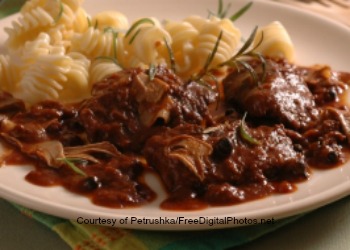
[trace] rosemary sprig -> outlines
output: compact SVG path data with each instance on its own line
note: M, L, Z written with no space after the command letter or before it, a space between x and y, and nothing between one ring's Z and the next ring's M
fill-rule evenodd
M62 17L64 10L64 6L61 0L57 0L57 1L59 5L59 12L57 16L55 17L54 22L56 25Z
M220 102L221 98L222 100L221 92L219 88L220 85L219 82L218 78L215 75L211 74L207 74L208 76L209 77L214 81L217 91L218 96L216 97L218 98L216 104L216 110L218 110Z
M88 26L89 28L92 27L92 21L90 17L89 16L86 17L87 19Z
M258 76L256 72L252 66L248 63L242 60L236 60L236 65L240 65L246 70L247 70L253 80L254 83L258 83L259 86L260 81ZM240 68L238 67L237 67L238 69Z
M240 57L245 54L246 54L252 51L247 51L251 46L253 42L257 32L258 28L258 26L256 26L253 30L246 42L243 45L237 53L225 62L221 63L220 66L222 66L227 65L230 61L234 61L236 58Z
M86 177L87 175L86 173L76 166L74 162L77 161L81 161L81 159L75 158L57 158L58 161L62 161L74 171L75 173L83 176Z
M153 81L156 75L157 71L156 67L152 62L149 67L149 80L152 81Z
M113 53L115 60L117 57L117 43L116 43L118 35L118 32L116 31L111 27L106 27L104 30L105 33L110 32L112 33L113 39ZM97 21L96 22L97 24Z
M209 67L213 60L217 52L221 39L222 39L223 31L220 31L219 35L213 48L212 52L209 54L205 64L203 68L200 72L198 76L194 79L196 80L200 80L199 79L203 78L203 76L207 75L209 70Z
M234 22L237 20L244 14L249 10L253 3L254 2L250 2L244 6L240 9L234 14L230 17L230 19L233 23Z
M246 128L246 124L245 121L247 114L247 112L246 111L243 117L239 126L239 133L242 138L243 139L247 142L253 145L259 145L262 143L250 135Z
M138 26L144 23L149 23L153 25L154 27L155 23L152 19L148 18L143 18L139 20L132 25L127 32L126 31L125 37L128 37L134 30L138 28ZM135 33L131 38L129 41L129 44L132 44L138 34L139 34L141 30L140 29L135 32Z
M192 78L193 81L195 81L206 88L212 91L214 91L212 85L208 84L203 78L206 76L210 77L214 80L218 90L219 90L218 86L219 84L218 79L212 74L210 74L209 69L209 67L213 60L217 51L219 45L222 38L223 32L221 31L216 42L212 51L208 56L207 60L203 68L197 76L193 77ZM220 91L217 92L219 96L216 107L218 108L219 107L220 95Z
M209 12L209 16L212 15L214 15L221 19L226 18L228 12L231 7L231 3L230 3L225 6L224 5L223 0L219 0L218 3L218 9L216 15L214 12L210 11L207 12ZM240 9L229 18L232 22L236 21L237 20L244 14L249 10L253 3L254 2L249 2Z
M170 67L175 74L176 72L176 64L174 54L172 49L169 43L165 37L164 38L164 42L166 46L169 56L170 62Z
M249 55L250 56L258 58L260 60L262 67L261 65L262 69L262 73L260 79L258 81L258 85L263 84L265 82L267 74L267 62L264 56L260 53L254 52L250 52Z
M241 66L246 70L248 71L253 81L259 85L264 82L266 77L267 72L267 63L265 59L260 53L254 52L254 51L261 43L263 39L263 33L261 37L261 38L257 44L257 45L250 49L251 48L258 29L257 25L253 30L249 37L243 45L238 52L229 59L223 63L219 64L219 67L226 66L233 66L237 68L239 71L239 66ZM259 59L262 65L262 76L259 78L257 73L251 65L249 65L246 61L242 60L248 57L251 58L251 57L255 57Z
M219 0L218 6L217 17L221 18L225 18L227 16L227 12L228 12L231 6L231 3L229 3L224 9L223 0Z

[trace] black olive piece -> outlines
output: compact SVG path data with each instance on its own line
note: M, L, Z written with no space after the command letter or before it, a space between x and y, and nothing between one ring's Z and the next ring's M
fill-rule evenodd
M337 93L335 89L334 88L330 88L328 91L327 96L327 100L330 101L335 101L337 97Z
M303 148L301 144L294 144L293 147L296 152L302 152L303 150Z
M87 191L92 191L96 189L101 187L102 185L102 184L99 180L97 176L90 176L86 178L83 181L83 189Z
M230 108L228 108L225 112L225 116L228 116L234 113L236 111L234 109Z
M164 119L162 118L157 118L154 123L153 126L164 126L166 123Z
M226 137L223 137L216 142L213 149L213 157L219 160L221 159L222 160L227 158L231 153L233 149L233 147L232 143L230 139Z
M338 153L334 151L330 151L327 155L327 160L331 163L337 163L339 160L339 155Z
M82 131L84 130L84 126L83 125L80 121L76 120L73 120L68 123L68 127L74 131Z

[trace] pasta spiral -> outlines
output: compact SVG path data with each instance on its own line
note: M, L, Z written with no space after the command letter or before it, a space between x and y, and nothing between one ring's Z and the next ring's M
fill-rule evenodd
M72 38L71 43L72 41L71 51L79 52L85 55L91 59L101 56L114 57L116 52L116 38L112 32L107 31L103 31L96 29L93 27L89 27L86 32L80 34L76 33Z
M25 41L32 40L36 38L36 37L41 31L49 29L50 26L52 26L54 19L50 14L41 7L36 7L38 8L33 9L26 13L16 21L12 21L12 27L10 28L7 27L3 30L9 35L6 45L11 49L15 50L21 47Z
M94 16L91 22L93 26L103 31L104 29L108 28L112 28L118 31L127 30L129 26L129 22L126 16L123 14L119 12L115 11L106 11L98 13Z
M192 15L182 20L185 22L187 22L191 24L196 30L200 31L203 27L206 24L210 22L210 20L196 15Z
M169 57L165 42L166 41L170 44L172 43L172 39L168 32L164 29L158 20L154 18L148 18L153 21L153 23L147 22L141 23L129 34L123 38L121 45L125 53L119 57L123 67L131 67L140 66L141 64L148 65L152 63L157 64L165 63L169 61ZM141 20L137 20L133 25Z
M81 33L85 32L88 28L89 26L89 22L90 18L89 16L83 8L79 8L76 13L76 15L75 19L73 23L73 31L77 33Z
M166 23L165 28L169 33L172 39L172 43L171 46L176 64L176 72L180 75L184 77L189 77L192 73L192 56L194 50L193 41L198 35L198 30L192 25L188 22L182 21L184 22L170 22Z
M276 21L258 30L257 34L254 40L254 46L257 46L260 41L261 41L260 45L254 51L259 52L266 56L278 58L284 58L293 63L295 57L294 46L290 37L287 31L283 25L280 22Z
M65 102L73 102L89 96L93 84L124 68L130 68L135 67L148 68L151 64L155 65L175 66L176 73L185 80L195 76L202 77L203 69L209 57L217 47L209 66L204 70L226 71L228 67L220 65L231 58L235 53L240 43L241 33L229 19L215 17L205 18L194 15L189 16L181 21L169 21L162 23L157 19L152 17L142 18L134 21L130 26L127 17L119 11L104 11L90 17L82 6L83 0L27 0L20 12L18 19L12 22L11 26L4 29L8 36L5 46L8 50L6 55L0 55L0 89L9 92L31 104L48 99L59 100ZM283 57L290 61L294 60L294 48L289 35L280 22L274 22L264 27L259 29L253 43L255 51L271 57Z
M194 64L198 66L198 70L203 67L208 57L212 52L214 48L220 34L222 31L222 37L217 49L217 51L211 63L210 68L216 67L221 63L229 59L234 53L238 46L240 42L241 37L241 33L233 24L230 19L219 19L214 17L210 19L210 22L204 23L199 32L199 34L194 41L195 53Z
M122 68L112 61L103 59L97 59L92 62L90 69L90 84L93 84L97 82L101 81L110 75L117 72L121 70L121 69Z
M29 67L24 73L23 77L18 84L17 88L14 92L14 96L23 99L32 104L43 100L52 99L54 100L61 99L65 102L72 102L87 97L89 93L88 82L88 69L90 65L90 61L84 56L78 53L71 53L65 56L59 55L42 55L33 63Z
M65 29L71 29L76 16L76 12L81 4L83 0L59 0L55 1L49 0L31 0L26 2L26 3L21 10L21 15L17 20L12 22L12 27L5 28L5 32L8 34L8 39L6 44L11 50L15 50L21 47L25 41L32 40L36 38L41 32L46 32L55 27L60 26Z

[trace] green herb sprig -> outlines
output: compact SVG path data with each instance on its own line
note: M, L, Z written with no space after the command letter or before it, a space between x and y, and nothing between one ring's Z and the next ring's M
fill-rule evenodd
M62 161L63 162L73 170L76 174L86 177L87 175L86 173L76 166L74 162L80 162L83 160L76 158L57 158L58 161Z
M157 73L157 69L155 65L152 63L151 63L149 67L149 80L152 81L154 80Z
M253 4L253 2L250 2L248 3L240 9L234 14L230 17L230 19L233 23L234 22L237 20L249 10Z
M57 0L57 1L59 5L59 12L57 16L55 17L54 22L56 25L62 17L63 15L64 10L64 6L61 0Z
M87 23L89 28L92 27L92 21L90 17L88 16L85 18L87 19Z
M261 145L261 142L256 139L250 135L248 131L247 130L245 120L246 120L247 112L244 113L246 114L244 114L238 129L239 129L239 133L242 139L249 143L253 145Z
M121 66L117 58L117 42L118 32L111 27L106 27L104 30L105 34L107 32L111 32L113 36L113 57L105 56L99 56L93 59L98 60L105 60L113 62L113 63L119 67L121 67Z
M134 30L138 28L138 26L139 26L144 23L149 23L155 26L155 22L150 18L143 18L139 20L132 25L127 32L126 31L125 37L128 37ZM130 37L129 44L132 44L135 39L140 32L142 30L140 29L139 28L131 38Z
M254 82L258 84L258 85L262 84L265 80L267 72L267 63L265 59L261 54L254 51L262 42L264 37L262 32L261 40L260 38L259 42L252 48L251 48L258 29L257 25L253 30L249 37L237 53L231 57L231 58L224 62L219 65L219 67L226 66L233 66L235 67L239 70L238 66L242 66L245 70L247 70ZM251 65L244 60L248 58L258 58L260 61L262 65L262 74L260 78L259 78L257 73Z
M197 80L202 79L206 74L207 76L209 72L209 68L213 61L218 49L220 43L223 35L223 31L220 31L219 35L213 48L213 49L210 54L209 54L207 59L203 68L200 72L195 78L195 80Z
M175 73L176 73L176 64L175 60L174 53L169 43L165 37L163 39L167 50L169 55L170 65L171 70Z
M113 54L115 59L117 59L117 43L118 31L115 30L111 27L107 27L104 29L104 33L111 32L113 37Z
M222 19L227 17L228 11L229 11L231 7L231 3L230 3L225 6L224 5L223 0L219 0L218 3L218 9L216 15L214 12L210 11L208 11L210 16L211 15L217 16L217 17ZM233 22L234 22L237 20L250 9L253 3L254 2L249 2L228 18Z

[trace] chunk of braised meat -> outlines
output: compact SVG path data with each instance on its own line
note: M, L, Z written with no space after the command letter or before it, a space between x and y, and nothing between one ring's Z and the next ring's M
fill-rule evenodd
M59 156L55 152L49 151L49 141L45 147L37 148L37 150L32 152L28 152L29 147L24 146L22 152L25 154L31 153L30 157L34 157L42 163L51 164L49 169L46 165L38 166L25 177L27 181L44 186L61 185L72 192L89 196L94 204L105 206L119 208L137 206L147 203L155 198L155 193L145 184L143 176L144 170L147 166L142 158L131 155L126 155L119 153L115 147L107 142L82 146L64 148L60 148L65 152ZM71 160L75 167L81 169L84 174L77 174L75 170L57 157L63 157ZM45 160L39 155L47 155ZM34 146L37 144L32 144L29 146Z
M0 132L5 133L9 136L14 138L22 142L31 143L36 143L51 140L58 140L65 146L69 146L80 145L84 143L83 137L79 134L83 132L83 128L79 122L77 109L73 106L63 105L57 102L51 101L45 101L33 106L27 111L20 112L10 118L8 117L2 120L1 125Z
M179 190L187 189L194 190L197 196L205 197L210 196L211 202L216 203L211 195L214 190L216 194L220 189L224 192L223 196L230 200L226 203L242 200L260 190L246 187L253 186L262 186L266 194L273 192L273 188L267 183L277 181L306 179L308 175L308 168L303 154L295 150L293 142L287 135L283 126L277 125L272 127L264 126L249 129L249 133L261 143L253 145L241 137L239 132L240 120L204 130L196 125L186 125L164 131L150 138L145 145L144 154L147 160L159 173L165 185L170 192L175 193ZM221 195L217 194L219 200Z
M15 98L10 94L6 92L2 92L1 90L0 95L0 114L8 116L11 116L19 112L21 112L25 111L25 105L23 101Z
M347 88L350 83L350 78L349 73L345 73L333 71L329 66L323 65L324 66L306 67L301 67L297 68L297 70L303 78L313 95L317 105L323 105L340 101L342 95Z
M317 124L317 125L303 133L303 137L307 140L306 153L305 153L308 160L313 167L328 168L331 166L336 166L345 163L346 159L344 148L347 147L350 141L350 114L348 110L341 110L330 107L322 110L321 118Z
M314 98L301 76L296 73L294 66L282 61L277 61L267 60L266 67L266 74L264 78L264 70L260 61L253 60L248 62L258 76L258 80L265 80L260 83L256 81L248 71L242 68L229 74L223 81L224 90L226 101L231 104L235 105L249 113L249 115L254 117L273 120L277 123L282 123L287 127L294 129L301 130L307 127L313 120L317 118L318 112L316 108Z
M113 145L104 143L106 145L90 145L91 149L76 147L64 150L68 153L72 153L72 150L79 154L87 154L93 156L92 152L85 152L86 150L91 151L97 151L99 148L107 150L99 154L95 161L89 161L88 165L82 168L87 176L83 176L68 174L65 179L63 184L67 189L77 193L90 194L93 203L100 205L119 208L137 206L148 203L155 198L155 193L145 184L143 176L146 167L143 158L132 155L126 155L119 153Z
M106 79L101 82L95 84L92 93L92 97L85 101L80 109L79 115L90 141L94 142L107 140L113 143L122 151L137 151L141 148L144 141L152 134L163 126L173 127L183 123L189 123L203 125L203 126L212 124L213 120L208 109L208 105L216 101L216 94L210 90L197 83L193 82L186 84L178 77L169 70L161 67L157 67L155 77L151 79L147 72L140 69L132 69L119 72Z

